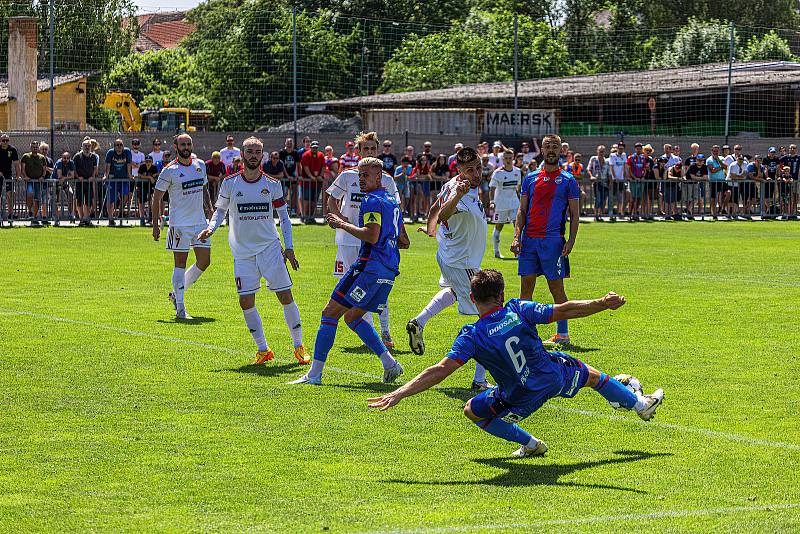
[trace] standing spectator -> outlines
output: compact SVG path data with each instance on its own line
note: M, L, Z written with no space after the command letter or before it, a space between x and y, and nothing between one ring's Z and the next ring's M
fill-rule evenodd
M64 216L63 204L61 200L62 193L67 206L67 212L70 222L75 222L75 210L74 193L71 183L75 176L75 166L70 156L70 152L64 152L59 160L54 163L53 172L54 177L57 181L56 190L56 203L62 207L58 216L59 219ZM57 218L56 224L59 223Z
M226 167L226 176L230 176L242 172L243 168L242 160L241 156L235 156L231 164Z
M214 151L210 160L205 161L208 183L209 196L213 205L215 204L217 199L220 187L222 182L225 178L227 173L227 169L222 159L220 151Z
M780 160L777 153L777 149L774 146L769 148L768 155L764 160L764 164L766 171L765 181L763 185L763 209L765 214L761 217L773 219L777 217L777 213L778 209L774 202L775 190L775 185L778 181L779 175Z
M753 157L753 161L747 166L747 176L748 182L745 183L744 196L745 218L752 221L752 214L756 210L760 203L759 198L759 189L763 187L766 180L766 169L762 162L762 157L757 154Z
M163 168L163 162L164 152L161 151L161 141L157 138L152 139L152 151L148 155L152 157L153 162L159 169Z
M125 147L122 139L117 138L114 142L114 147L108 150L105 157L105 172L108 183L108 195L106 206L109 226L117 226L114 218L116 214L116 205L119 200L121 208L126 205L130 194L130 184L132 169L132 157L130 149Z
M708 170L709 179L711 190L711 210L713 219L718 221L718 216L724 212L730 195L725 183L727 167L721 158L719 145L713 145L711 150L712 154L706 160L706 166Z
M170 163L172 159L170 150L164 150L163 153L163 157L160 163L156 163L155 157L154 162L158 168L160 173L166 165ZM166 202L168 198L168 193L165 192L164 198Z
M739 218L738 212L741 188L740 183L747 178L747 164L740 151L734 157L734 161L727 166L727 182L730 193L729 203L727 207L730 218L735 219Z
M692 142L690 154L683 160L684 182L682 183L680 193L682 201L684 205L683 214L690 220L694 220L694 214L699 205L695 205L700 199L700 185L697 180L703 179L705 167L704 158L699 152L699 144Z
M635 153L629 156L626 162L625 169L625 176L626 180L630 181L630 187L631 199L629 207L631 221L639 221L642 210L642 200L644 192L644 181L649 171L647 158L644 153L642 143L638 142L634 145L635 149Z
M570 146L566 141L561 144L561 148L558 165L563 168L565 164L569 163L569 158Z
M392 140L386 139L383 143L383 151L379 158L383 163L383 171L393 177L395 167L396 167L398 162L397 157L393 154L392 149Z
M91 214L94 203L94 185L98 172L98 165L96 156L91 150L91 142L88 140L83 140L80 151L73 156L73 160L76 180L75 191L77 211L80 221L78 226L92 226L91 219Z
M664 216L663 199L660 193L660 185L655 179L654 169L656 165L656 160L654 157L654 148L649 144L643 145L643 152L646 158L647 171L643 185L643 196L642 200L643 208L643 217L648 220L654 220L654 201L657 201L660 211L660 215ZM666 168L665 171L661 176L666 176Z
M410 191L409 180L413 169L410 158L403 156L400 161L400 165L395 169L394 176L395 183L401 200L401 209L405 214L410 208L408 207L410 196Z
M488 143L487 141L483 141L477 145L477 153L481 158L484 156L489 154L489 150Z
M796 144L790 144L788 154L780 158L780 162L784 169L788 169L789 188L789 202L787 214L788 214L787 220L797 220L798 188L800 184L800 155L798 152Z
M33 141L30 145L30 152L24 154L21 159L20 175L26 183L26 204L31 215L32 220L31 226L38 226L41 224L40 211L40 206L43 200L43 182L46 171L47 160L39 151L39 141Z
M514 167L518 168L523 175L527 173L526 166L524 162L523 154L521 152L515 154L514 161Z
M502 153L504 150L504 146L500 140L495 140L492 146L492 152L489 156L489 163L492 165L493 169L497 169L503 165L502 157Z
M316 223L315 218L316 206L322 186L322 175L325 168L325 158L322 152L318 150L320 144L316 141L311 141L308 152L304 152L301 158L301 169L303 180L302 186L303 208L303 212L306 216L303 221L305 224L312 224Z
M677 206L678 190L679 184L683 179L683 166L682 162L676 164L671 167L667 167L668 159L667 155L663 155L658 158L654 171L654 175L663 185L663 199L665 211L664 219L679 221L683 219Z
M612 151L609 160L611 170L612 184L610 193L612 201L616 206L616 212L612 212L610 220L615 223L617 216L624 217L624 208L627 196L628 186L626 180L625 169L628 157L624 150L624 143L621 142L616 145L616 151Z
M153 157L148 154L137 170L136 192L138 209L140 220L140 226L146 226L146 220L152 220L152 212L148 213L148 208L152 210L151 202L153 189L156 181L160 173L157 166L154 163Z
M450 168L447 162L447 156L444 154L439 154L431 168L432 184L431 193L431 197L438 196L440 190L443 184L447 182L450 178Z
M410 179L411 191L412 195L411 200L411 205L413 210L412 221L415 222L427 215L429 206L431 167L424 153L420 153L417 157Z
M226 135L226 146L219 151L221 160L226 168L233 163L234 157L241 157L241 150L237 147L234 146L235 140L232 135Z
M611 171L609 161L606 157L606 147L603 145L599 145L596 150L596 155L592 156L587 165L587 173L592 184L595 203L594 207L595 221L602 221L603 214L606 208L611 178Z
M299 155L301 158L303 154L310 151L312 139L308 136L306 136L302 139L303 145L303 147L297 151Z
M6 221L13 219L13 200L14 178L20 178L21 176L19 157L17 149L10 144L10 138L8 134L4 133L0 133L0 196L4 196L6 209L5 216ZM1 197L0 202L4 202Z
M355 152L355 144L351 139L346 142L346 149L345 153L341 155L339 159L340 165L340 172L341 172L357 167L360 158Z
M280 154L276 151L270 152L269 158L266 162L262 164L262 171L273 180L285 182L286 178L286 171L284 163L280 159Z
M565 169L568 172L572 174L579 186L581 198L581 206L585 206L588 196L587 189L590 188L590 184L585 166L583 164L581 153L574 153L572 163L568 164ZM521 167L523 176L528 172L523 162L523 166ZM583 207L580 212L583 214Z
M462 149L463 148L463 144L459 142L454 145L454 153L449 156L448 157L448 161L447 159L448 166L452 168L456 159L458 151Z
M426 157L428 164L432 166L436 158L432 152L432 145L431 141L425 141L423 145L423 150L422 154Z
M291 198L289 199L290 205L294 213L302 218L302 204L300 201L298 193L298 179L300 176L300 170L298 167L300 164L300 155L294 148L294 139L286 137L285 141L284 148L279 151L280 160L283 162L290 185Z
M523 142L521 145L521 151L523 155L523 162L528 166L530 171L534 169L530 167L536 159L539 154L540 154L540 150L536 138L533 138L534 148L531 152L530 146L528 142Z
M145 153L141 151L141 140L135 138L131 140L131 155L132 163L131 167L132 179L135 185L139 167L144 163L145 157ZM129 215L131 212L131 206L133 198L138 196L134 194L129 197L128 205L126 207Z
M49 144L41 142L39 146L39 152L44 156L46 161L45 172L43 179L43 186L41 210L43 219L42 222L45 225L50 225L49 217L53 215L50 211L54 204L53 197L58 195L57 188L51 182L54 165L54 161L49 155Z

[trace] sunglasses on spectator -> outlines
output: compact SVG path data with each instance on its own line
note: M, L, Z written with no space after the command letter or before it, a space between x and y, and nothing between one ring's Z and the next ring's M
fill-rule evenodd
M123 143L115 143L114 146L123 146Z
M389 144L385 144L382 146L386 147L390 147L393 145Z

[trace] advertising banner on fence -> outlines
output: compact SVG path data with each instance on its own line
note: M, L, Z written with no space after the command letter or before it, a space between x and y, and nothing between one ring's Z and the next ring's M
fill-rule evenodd
M506 135L540 136L550 133L557 133L558 128L557 119L557 110L514 109L499 109L495 110L485 110L483 130L483 134Z

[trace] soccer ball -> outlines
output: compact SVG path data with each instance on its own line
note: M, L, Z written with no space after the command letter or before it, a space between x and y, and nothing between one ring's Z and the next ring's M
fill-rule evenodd
M618 374L613 378L620 382L628 388L632 392L638 395L642 395L642 386L639 380L635 377L631 375L627 374ZM608 402L614 409L621 410L626 410L626 408L622 407L619 403L613 402Z

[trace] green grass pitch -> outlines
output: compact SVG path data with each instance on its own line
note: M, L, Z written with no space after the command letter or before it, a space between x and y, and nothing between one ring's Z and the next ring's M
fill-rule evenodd
M289 336L276 297L263 290L256 297L276 360L263 367L249 366L255 350L238 307L225 228L214 239L211 268L187 294L187 310L203 321L176 325L168 299L172 259L144 228L1 230L2 283L0 296L0 527L4 531L194 531L365 532L396 531L442 532L687 531L789 532L800 530L800 378L798 245L800 226L789 223L694 223L582 225L566 290L572 298L593 298L611 289L628 297L626 307L571 323L576 356L609 373L631 372L649 389L664 387L667 397L653 424L614 410L594 391L551 402L521 424L551 447L546 458L509 460L514 446L478 430L462 416L473 366L467 365L437 389L406 400L387 413L370 412L364 399L390 390L380 382L381 365L346 327L341 327L321 387L285 385L304 371L291 359ZM426 327L427 354L411 355L403 326L437 290L435 241L413 232L411 250L403 252L402 272L390 297L392 327L407 379L443 357L464 319L450 308ZM295 243L302 270L293 274L306 345L311 349L322 308L333 288L334 231L321 227L295 227ZM483 267L497 267L507 275L507 298L517 296L516 262L496 260L487 254ZM535 298L551 301L541 280ZM512 229L505 228L502 248L508 249Z

